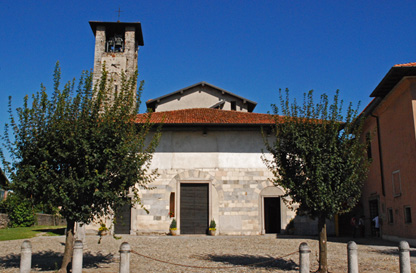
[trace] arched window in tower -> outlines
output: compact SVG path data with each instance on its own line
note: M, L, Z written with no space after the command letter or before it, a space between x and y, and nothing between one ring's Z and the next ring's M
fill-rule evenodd
M106 40L106 52L124 52L125 46L125 44L124 39L122 35L115 34L114 36Z

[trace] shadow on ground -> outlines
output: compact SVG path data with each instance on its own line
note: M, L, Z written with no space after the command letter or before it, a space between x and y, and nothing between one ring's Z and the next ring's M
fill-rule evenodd
M396 249L389 249L375 250L375 251L383 254L399 256L399 252L398 248ZM410 251L410 256L412 257L416 257L416 250L410 250L409 253Z
M350 241L354 241L358 245L374 246L374 248L372 251L383 254L397 256L399 255L399 249L398 251L399 244L398 242L388 241L378 237L359 237L355 238L349 237L328 237L328 242L333 242L346 243L346 244ZM318 241L317 236L306 236L284 235L278 235L277 238L280 239L310 239ZM413 247L410 250L410 257L416 257L416 251Z
M32 268L36 268L42 271L50 271L59 269L62 260L63 254L58 252L50 251L45 251L41 252L37 252L32 254ZM100 253L94 254L87 252L83 254L83 268L97 268L101 264L108 264L112 262L114 257L112 254L104 255ZM2 268L19 268L20 264L20 254L10 254L6 256L0 257L0 264Z
M44 233L48 232L52 233L56 235L65 235L65 228L61 228L57 229L37 229L33 231L42 232L46 232Z
M298 268L298 264L294 262L294 261L290 259L286 260L281 258L267 257L262 256L246 255L206 255L207 259L215 262L219 262L231 265L238 266L248 266L258 268L272 268L282 270L294 270Z
M328 237L328 242L333 242L348 243L349 241L353 241L360 245L384 246L387 247L398 247L400 243L384 240L383 239L376 237L355 237L357 238L349 237ZM279 239L289 239L287 240L294 239L299 239L314 240L318 241L319 240L318 235L314 236L309 236L287 235L282 235L278 234L276 238Z

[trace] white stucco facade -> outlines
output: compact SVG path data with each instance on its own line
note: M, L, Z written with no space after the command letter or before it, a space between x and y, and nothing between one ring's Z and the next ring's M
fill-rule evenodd
M142 204L148 210L149 214L139 207L132 210L132 234L167 233L172 219L168 214L173 210L170 201L171 194L174 193L174 216L178 222L178 229L181 230L181 216L180 205L181 201L180 190L181 185L187 183L203 183L208 184L209 194L209 219L215 219L220 234L229 235L257 235L267 232L265 225L264 198L279 198L280 205L279 218L280 232L284 232L288 223L295 215L293 211L286 207L282 199L283 191L271 183L272 175L262 160L264 145L262 136L259 128L248 130L244 128L228 130L207 130L204 135L203 130L192 130L182 131L170 130L164 131L159 145L154 155L151 168L158 169L159 176L151 186L155 189L141 191Z

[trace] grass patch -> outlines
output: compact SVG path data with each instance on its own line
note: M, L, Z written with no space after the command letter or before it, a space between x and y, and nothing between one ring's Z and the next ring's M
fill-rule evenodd
M34 226L30 227L24 227L10 228L0 229L0 241L12 240L32 238L38 236L55 236L64 235L65 227L63 226Z

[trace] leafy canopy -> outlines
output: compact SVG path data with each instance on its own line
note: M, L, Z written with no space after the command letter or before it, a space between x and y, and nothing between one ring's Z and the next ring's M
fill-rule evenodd
M107 73L103 71L99 85L92 87L92 72L83 72L76 87L75 79L60 88L61 71L58 62L54 72L54 86L52 95L48 96L45 86L41 85L41 90L33 95L31 101L26 95L23 106L16 109L17 119L13 114L10 97L9 102L10 123L6 124L3 139L3 145L10 155L10 163L1 151L4 166L12 181L9 186L12 190L32 200L33 204L46 204L61 207L60 214L70 222L75 221L89 223L94 217L106 214L126 203L134 204L140 201L138 194L139 187L144 187L155 178L156 173L149 171L150 162L159 138L159 133L155 134L150 143L144 141L152 126L149 122L139 125L135 123L135 116L138 112L142 87L142 82L136 94L137 73L128 79L123 73L118 93Z
M360 197L362 182L366 177L368 163L364 155L366 144L360 140L362 124L357 118L358 108L354 110L350 102L344 118L343 113L343 102L339 100L339 92L337 91L331 104L326 94L321 95L319 102L315 104L313 98L313 91L304 94L303 105L298 105L296 101L290 102L288 89L284 98L281 89L279 93L280 107L273 104L273 110L276 117L275 136L273 144L266 141L267 150L273 155L271 160L263 159L274 175L274 182L286 190L286 196L291 196L291 203L299 203L298 210L314 218L321 217L330 218L336 214L340 214L350 211L357 203Z

